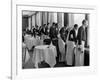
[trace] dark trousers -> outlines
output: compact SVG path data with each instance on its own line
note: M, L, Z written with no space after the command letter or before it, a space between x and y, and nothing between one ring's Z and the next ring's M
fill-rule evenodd
M58 39L52 39L52 44L57 47L56 48L57 54L56 61L59 62L59 57L60 55L58 43Z

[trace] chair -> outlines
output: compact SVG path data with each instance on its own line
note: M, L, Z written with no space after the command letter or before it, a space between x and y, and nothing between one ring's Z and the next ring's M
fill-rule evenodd
M51 41L50 39L44 39L44 44L49 45L50 45Z

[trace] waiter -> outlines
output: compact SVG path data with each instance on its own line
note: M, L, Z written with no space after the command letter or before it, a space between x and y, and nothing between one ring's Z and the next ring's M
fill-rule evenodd
M69 31L66 42L67 46L66 50L67 48L66 53L66 59L67 65L71 65L70 66L74 65L74 60L75 62L74 57L74 49L77 42L77 33L78 25L76 23L73 28Z
M49 24L48 22L45 28L45 35L49 35Z
M50 35L51 40L56 40L57 38L58 32L58 28L57 28L55 23L54 22L50 28L49 37ZM55 43L54 44L55 46Z
M31 31L33 36L35 37L36 35L36 30L34 26L33 26L31 30L33 31Z
M46 24L43 24L42 28L41 29L41 33L45 35L45 32Z
M44 30L45 36L44 43L48 45L51 43L51 40L49 36L49 30L48 26L49 28L49 23L47 23L47 25L45 27L45 32Z
M39 35L39 26L37 24L35 27L35 34L38 35Z
M52 42L55 47L56 45L57 55L57 59L56 57L58 63L59 61L59 54L58 41L58 37L57 37L59 29L58 31L58 24L57 23L53 23L51 27L50 26L50 31L49 35Z
M77 53L80 52L80 56L78 57L80 57L80 61L79 65L83 66L84 64L84 47L86 40L86 30L85 30L87 25L87 21L85 20L82 21L82 27L81 25L78 31L78 37L77 35L78 44L78 49ZM78 65L77 63L76 65Z
M63 27L60 29L60 35L63 41L66 42L67 34L68 30L67 32L67 25Z

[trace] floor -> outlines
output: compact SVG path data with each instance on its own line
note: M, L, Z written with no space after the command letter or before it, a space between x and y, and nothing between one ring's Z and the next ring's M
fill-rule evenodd
M32 54L33 56L32 51L30 51L29 53L30 55L30 59L26 62L28 63L23 64L23 69L30 69L35 68L33 63L32 62ZM75 67L73 63L73 66L66 65L66 63L64 62L58 62L58 60L54 67L56 68L59 67ZM85 51L84 64L84 66L89 66L89 51ZM49 64L46 63L46 62L42 62L38 64L39 68L50 68Z

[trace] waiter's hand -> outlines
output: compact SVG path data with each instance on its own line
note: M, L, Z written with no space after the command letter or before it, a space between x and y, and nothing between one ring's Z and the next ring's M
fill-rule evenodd
M78 48L79 51L81 51L81 45L79 45Z
M74 47L76 47L76 44L74 42Z

